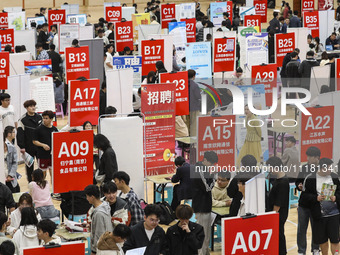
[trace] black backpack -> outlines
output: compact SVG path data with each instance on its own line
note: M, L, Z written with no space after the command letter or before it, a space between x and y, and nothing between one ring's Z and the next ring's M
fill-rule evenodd
M160 222L158 223L167 225L169 224L173 221L175 220L175 214L171 207L168 203L164 201L165 202L157 202L156 204L161 208L162 212L161 216L160 217Z

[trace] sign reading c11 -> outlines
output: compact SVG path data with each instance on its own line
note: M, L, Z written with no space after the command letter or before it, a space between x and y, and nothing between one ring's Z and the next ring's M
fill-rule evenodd
M52 151L53 181L53 193L62 193L71 191L82 190L88 185L93 183L93 130L86 130L85 131L73 132L58 132L52 133L52 141L53 146Z
M214 72L230 72L235 71L235 59L236 39L234 38L215 38L214 41Z
M10 75L9 62L9 52L0 52L0 89L2 89L4 90L8 88L8 76Z
M161 21L162 29L166 29L168 28L168 24L171 20L176 19L176 5L174 4L161 4Z
M127 21L123 22L116 22L115 25L115 37L116 51L119 52L124 51L125 46L126 47L129 47L132 51L133 47L133 28L132 21Z
M68 84L70 80L75 80L80 77L84 77L87 79L91 78L90 77L90 73L89 48L88 46L84 46L80 47L71 47L65 48L66 70L66 81Z
M150 40L142 40L141 42L142 62L142 76L146 76L150 71L154 71L155 69L155 63L158 61L163 61L164 64L164 39L158 39L156 40L152 39Z

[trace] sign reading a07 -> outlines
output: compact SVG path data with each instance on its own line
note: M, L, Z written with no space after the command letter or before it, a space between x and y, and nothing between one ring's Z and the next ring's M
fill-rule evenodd
M123 27L118 27L118 32L119 36L121 34L130 34L131 32L131 27L129 26L125 26Z
M166 83L168 83L172 82L176 84L176 91L180 91L185 89L185 80L183 79L179 79L181 80L171 80L173 81L167 80Z

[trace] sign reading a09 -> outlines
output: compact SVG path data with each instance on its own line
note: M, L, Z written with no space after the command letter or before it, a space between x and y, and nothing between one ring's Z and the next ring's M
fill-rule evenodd
M167 80L166 83L168 83L172 82L176 84L176 91L180 91L185 89L185 80L183 79L179 79L181 80L171 80L173 81Z
M89 145L87 141L84 141L80 142L80 144L77 142L72 142L72 143L69 147L66 141L61 144L61 147L58 154L58 158L61 158L62 156L71 157L76 157L80 154L81 156L85 156L88 154L89 150Z
M12 41L12 35L10 34L2 34L1 36L0 34L0 38L1 44L5 44L13 42Z
M70 53L69 56L69 62L71 63L78 62L76 63L82 62L86 62L86 53L84 52L80 53Z
M161 50L161 45L155 45L153 46L145 46L144 49L144 55L159 55Z
M278 42L278 47L281 48L292 47L293 45L293 40L292 38L288 38L286 39L279 39Z
M0 59L0 68L6 68L7 64L7 62L5 58L1 58L3 59Z
M131 27L129 26L125 26L123 27L118 27L118 34L130 34L131 32Z

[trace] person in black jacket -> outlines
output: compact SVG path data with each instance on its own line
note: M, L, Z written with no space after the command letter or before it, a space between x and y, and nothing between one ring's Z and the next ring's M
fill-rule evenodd
M103 81L102 84L100 92L100 100L99 115L101 115L105 114L105 109L107 104L106 95L106 81Z
M273 14L273 19L269 22L270 26L270 30L274 30L276 32L274 33L279 33L280 31L280 23L278 19L278 15L279 13L274 11Z
M315 55L314 51L308 51L306 55L306 59L300 64L299 68L299 72L301 76L301 84L302 88L304 88L308 90L310 90L310 85L311 73L312 67L318 66L320 65L319 62L314 59L314 55Z
M330 91L335 91L335 72L336 74L335 69L335 58L334 54L329 54L328 58L329 60L329 62L325 65L330 65Z
M62 62L61 56L55 50L56 46L54 44L50 44L48 54L51 60L52 64L52 73L59 73L61 72L60 65Z
M298 60L298 53L294 51L290 55L291 61L287 64L286 69L287 83L288 87L300 87L300 75L298 71L298 70L300 63ZM288 97L286 98L296 98L296 93L289 93Z
M298 226L297 237L298 253L306 254L307 243L306 236L308 225L309 220L311 221L311 225L313 229L314 222L311 216L310 210L302 201L300 196L298 207ZM307 164L303 165L297 178L295 183L298 190L303 191L303 184L305 179L310 173L315 172L319 163L320 155L321 157L321 152L319 148L312 146L307 149L306 153L307 157ZM312 235L311 246L311 251L319 251L319 245L315 244Z
M330 158L322 158L319 162L318 171L309 174L305 179L303 192L301 194L300 199L300 203L307 207L310 211L314 221L314 225L312 228L312 235L316 243L320 245L322 254L328 254L329 245L327 240L330 240L331 246L331 254L334 254L339 248L339 224L340 202L340 187L339 176L331 171L333 162ZM325 184L336 185L335 191L333 190L334 194L329 195L324 193L323 192Z
M118 171L118 166L116 158L116 154L111 146L110 142L107 138L107 137L101 134L97 134L94 138L94 146L103 152L103 154L101 158L100 157L99 170L99 175L105 175L105 177L103 183L112 182L114 173Z
M17 136L17 143L20 149L20 152L24 154L26 152L32 156L32 157L36 157L37 153L37 147L33 143L33 134L35 129L41 124L42 120L41 116L35 112L36 106L36 102L33 100L28 100L23 103L24 107L28 112L22 116L18 123ZM34 168L34 161L30 168L25 164L28 184L32 181L32 175Z
M42 29L39 33L39 35L37 39L37 42L42 44L44 50L48 50L49 49L49 45L50 41L48 41L49 37L48 32L48 25L49 24L45 23L42 25Z
M177 224L168 228L166 234L169 250L168 255L197 255L199 250L202 246L204 239L204 231L202 226L196 223L191 222L190 219L193 214L193 209L188 205L182 204L177 207L176 212L176 217L180 220Z
M166 238L164 230L158 225L159 221L162 211L158 205L150 204L145 207L144 212L145 213L144 220L138 223L131 228L131 235L124 244L123 249L126 254L127 249L128 250L144 247L146 246L146 249L144 255L163 255L167 254L167 249Z
M191 168L192 187L192 205L198 224L202 225L204 229L205 239L202 248L199 253L200 254L205 255L209 254L209 244L211 232L211 227L210 220L212 208L212 197L211 190L213 189L215 182L214 176L210 172L209 168L213 168L218 161L218 155L213 151L205 151L202 162L197 162L194 168L195 169Z
M274 36L275 32L274 30L270 30L268 33L268 55L269 63L275 63L275 43Z
M200 113L201 107L201 92L199 87L197 83L194 81L196 76L196 71L191 69L188 70L189 90L189 102L190 122L190 136L196 136L197 132L197 119Z
M191 199L192 197L191 189L190 168L190 164L186 163L185 159L180 156L175 159L175 164L177 168L176 173L176 174L172 176L171 181L172 183L176 183L180 182L179 184L174 186L173 191L173 199L171 205L173 211L176 211L177 206L180 204L181 200L186 199Z
M298 55L300 52L301 51L297 48L291 53L287 53L283 60L281 69L280 74L282 82L283 87L287 87L287 78L286 67L288 63L292 60L292 58L291 54L294 52L296 52Z
M224 20L227 22L226 25L227 28L231 31L232 26L231 22L229 18L229 13L228 12L224 12L223 15Z
M298 16L298 10L294 10L294 14L290 19L289 27L291 28L295 28L302 27L301 23L301 19Z

